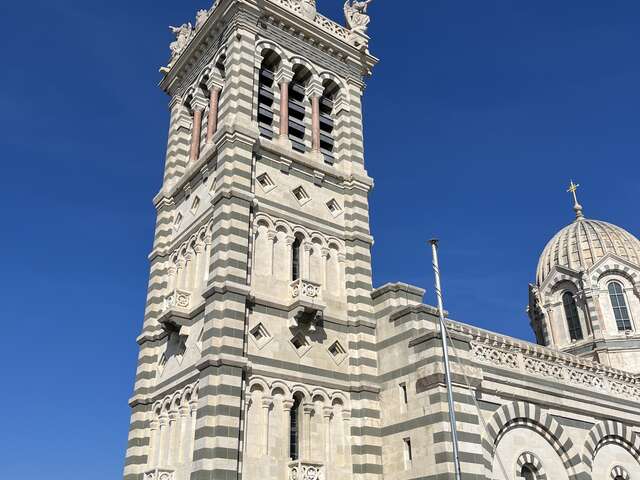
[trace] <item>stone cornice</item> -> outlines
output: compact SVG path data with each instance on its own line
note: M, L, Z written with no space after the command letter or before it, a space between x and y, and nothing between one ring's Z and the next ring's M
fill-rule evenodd
M389 292L406 292L410 294L419 296L423 297L426 291L425 289L401 282L395 283L388 283L384 285L373 290L371 295L373 299L377 298Z

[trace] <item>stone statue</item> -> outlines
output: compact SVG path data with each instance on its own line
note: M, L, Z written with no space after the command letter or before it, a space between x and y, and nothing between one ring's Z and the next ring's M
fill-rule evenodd
M371 19L367 13L368 6L373 0L367 0L363 1L357 0L346 0L344 6L344 11L348 28L353 32L356 32L362 34L366 34L367 29Z
M196 19L195 30L197 30L201 28L208 18L209 14L209 10L202 9L197 12Z
M172 59L178 56L184 49L187 45L190 40L193 33L193 28L190 22L189 24L184 24L179 27L175 27L171 26L169 27L172 32L176 37L176 40L170 44L170 48L172 55Z
M304 17L311 21L315 19L317 12L316 0L296 0L299 5L300 11Z

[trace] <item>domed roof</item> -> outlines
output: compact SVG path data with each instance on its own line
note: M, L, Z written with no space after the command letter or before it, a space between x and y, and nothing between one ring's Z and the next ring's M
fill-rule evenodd
M640 266L640 241L626 230L606 222L587 219L582 215L582 208L576 203L576 220L556 234L546 246L539 261L537 272L537 281L540 286L554 266L562 266L577 271L588 269L605 256L611 253L636 265Z

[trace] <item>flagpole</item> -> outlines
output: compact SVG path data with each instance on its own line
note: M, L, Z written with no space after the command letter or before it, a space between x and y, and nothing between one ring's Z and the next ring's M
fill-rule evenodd
M461 480L461 471L457 431L457 425L455 412L449 359L447 339L447 333L444 315L443 300L440 277L439 263L438 258L438 239L433 239L429 241L432 247L433 267L435 278L435 286L437 299L439 318L439 329L442 341L443 354L445 374L445 380L447 391L449 413L455 471L455 476L456 480Z

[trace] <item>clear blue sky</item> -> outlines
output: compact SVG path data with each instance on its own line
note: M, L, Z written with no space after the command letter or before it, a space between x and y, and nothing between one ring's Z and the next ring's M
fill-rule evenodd
M375 284L399 280L427 287L432 285L429 252L424 241L436 233L441 239L446 306L457 319L523 338L531 338L524 309L539 253L553 233L572 220L571 202L565 191L570 177L583 185L581 197L587 216L614 222L638 235L640 86L640 3L636 0L540 0L533 2L498 0L376 0L372 6L372 52L382 59L367 87L365 104L367 166L377 185L371 197ZM0 372L4 402L0 431L0 478L67 480L111 480L121 475L129 418L127 401L132 389L145 294L154 217L151 199L160 187L168 121L167 98L156 88L171 38L167 25L190 20L206 1L34 1L1 3L3 68L0 76L1 208L3 259L0 278L0 319L4 327ZM334 18L341 18L341 0L319 0L321 10Z

